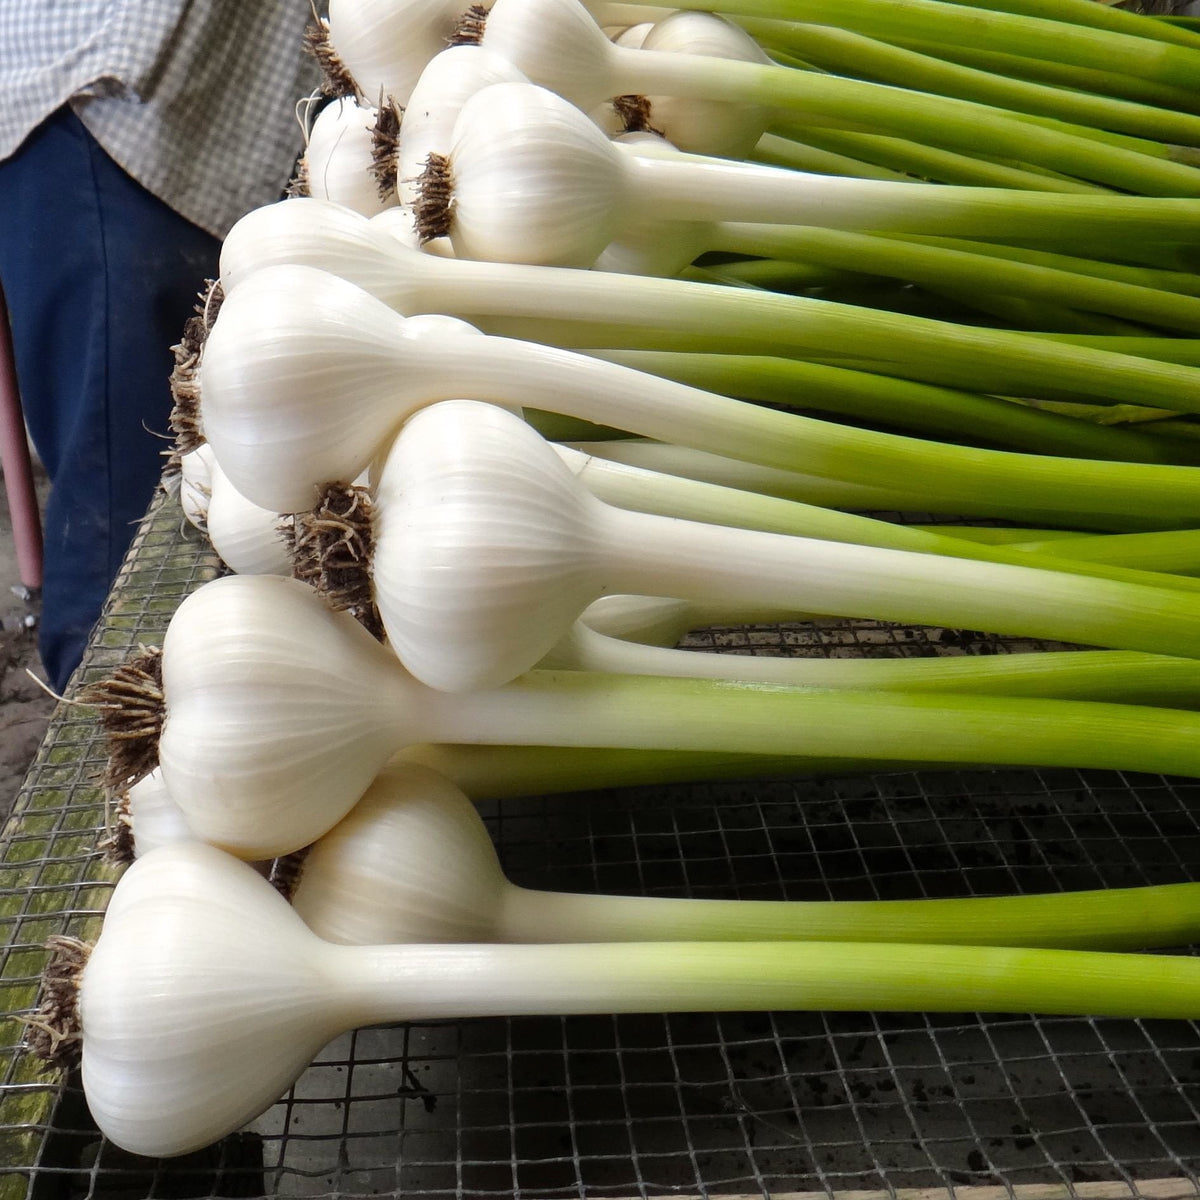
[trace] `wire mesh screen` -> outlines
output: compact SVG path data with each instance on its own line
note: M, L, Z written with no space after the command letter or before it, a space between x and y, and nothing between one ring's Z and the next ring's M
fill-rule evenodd
M982 1196L1185 1196L1200 1192L1200 1028L1189 1022L1096 1020L975 1014L737 1013L423 1022L352 1032L328 1046L290 1092L248 1129L199 1154L162 1162L131 1157L103 1141L88 1116L78 1079L44 1074L20 1048L20 1021L5 1020L0 1095L0 1197L332 1196L395 1193L410 1197L771 1196L983 1187ZM758 899L903 898L1045 891L1195 880L1200 859L1200 782L1106 772L946 770L631 789L497 802L481 806L510 879L525 886L639 894ZM97 780L104 756L91 712L61 705L0 845L0 1002L11 1017L32 1006L49 934L94 935L115 874L96 852L107 823ZM81 673L95 678L141 642L156 643L178 599L220 570L169 498L159 499L140 532ZM994 653L1037 647L970 634L834 621L704 632L692 644L771 653L863 654Z

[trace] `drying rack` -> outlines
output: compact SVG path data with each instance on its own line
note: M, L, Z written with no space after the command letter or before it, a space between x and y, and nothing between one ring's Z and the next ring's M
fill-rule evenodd
M171 1161L136 1160L103 1141L89 1120L78 1078L47 1074L21 1049L19 1015L32 1006L50 934L94 935L115 874L95 850L105 831L101 739L88 709L60 704L0 842L0 1054L0 1200L28 1197L339 1196L397 1193L405 1197L621 1198L662 1196L957 1200L1172 1200L1200 1196L1200 1028L1193 1022L1071 1019L987 1015L742 1014L498 1019L421 1023L359 1031L334 1041L284 1098L249 1128L202 1153ZM1195 879L1200 865L1200 781L1095 771L947 770L637 789L490 803L482 807L510 878L525 885L651 894L761 898L901 898L1167 883ZM178 600L221 569L165 493L144 520L79 678L97 678L139 643L156 644ZM856 654L999 653L1036 646L966 634L834 620L807 626L711 631L694 642L780 653Z

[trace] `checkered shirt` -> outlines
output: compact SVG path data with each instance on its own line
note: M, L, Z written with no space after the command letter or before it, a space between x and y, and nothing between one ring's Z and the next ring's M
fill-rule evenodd
M221 238L244 212L279 198L303 143L294 107L316 85L318 69L302 49L302 32L312 13L311 0L0 0L0 161L12 154L41 121L68 102L107 153L139 183L194 223Z

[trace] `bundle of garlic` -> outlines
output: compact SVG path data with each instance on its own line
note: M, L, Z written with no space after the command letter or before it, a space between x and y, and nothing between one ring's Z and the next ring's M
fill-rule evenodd
M81 1047L87 1100L104 1134L135 1153L180 1154L229 1133L271 1104L331 1036L355 1026L417 1017L803 1007L1192 1017L1200 1013L1200 973L1191 959L1114 953L1196 936L1196 886L882 906L717 904L524 892L503 877L472 798L625 783L792 774L848 766L1002 764L1200 773L1200 581L1184 574L1200 517L1197 444L1152 430L1188 431L1200 409L1200 236L1200 122L1193 96L1200 38L1077 0L1006 0L1026 16L924 0L812 0L802 23L773 0L736 0L726 15L647 13L654 24L610 45L595 21L629 24L630 12L557 0L497 0L490 12L396 0L332 1L324 58L341 72L334 99L305 128L308 197L249 213L226 240L221 285L181 346L176 381L186 504L236 574L202 585L173 614L163 645L92 691L115 743L108 783L130 791L122 829L138 843L92 954L72 943L49 973L45 1047ZM1121 649L944 661L740 661L673 649L680 632L712 620L776 619L818 612L980 628ZM1047 529L952 536L815 506L998 517ZM350 613L283 571L280 513L300 548L316 525L335 536L341 557L304 569ZM248 864L306 849L290 908ZM266 533L267 555L221 530L222 512L237 501ZM572 438L612 437L582 450L548 444L529 427L541 419ZM450 29L470 44L437 53ZM311 514L326 493L347 504Z

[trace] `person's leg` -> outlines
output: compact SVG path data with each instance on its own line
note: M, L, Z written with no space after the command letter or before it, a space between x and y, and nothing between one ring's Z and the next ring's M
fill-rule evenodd
M168 425L171 352L206 277L216 274L219 243L145 191L104 154L74 114L62 109L41 126L12 158L0 164L0 277L8 300L23 407L33 440L52 483L45 518L45 574L39 647L51 686L61 690L78 662L113 578L159 478Z

